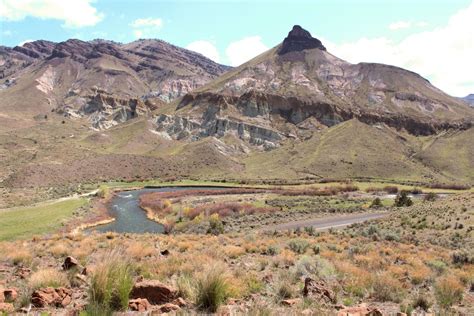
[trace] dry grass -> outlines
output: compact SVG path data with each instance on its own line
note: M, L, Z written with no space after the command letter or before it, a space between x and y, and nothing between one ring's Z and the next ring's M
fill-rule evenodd
M141 258L150 257L156 254L156 249L151 245L147 243L135 242L131 242L127 247L125 251L125 252L127 256L137 260L140 260Z
M31 275L28 281L29 286L34 290L36 289L48 287L58 288L59 287L65 287L69 286L69 281L66 274L55 269L51 268L45 268L47 269L42 269L35 272Z

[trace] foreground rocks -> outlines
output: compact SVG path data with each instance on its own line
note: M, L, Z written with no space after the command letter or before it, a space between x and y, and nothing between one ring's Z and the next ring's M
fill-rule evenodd
M132 289L130 296L133 299L147 299L151 304L158 305L162 304L169 303L178 298L178 292L176 289L166 285L157 280L144 280L136 283Z
M383 313L378 309L373 307L369 307L365 304L360 304L362 305L351 307L347 307L340 310L337 314L337 316L383 316Z
M33 306L38 308L42 308L50 306L59 307L63 307L63 308L67 306L71 303L72 299L72 290L63 287L55 289L51 287L40 289L34 291L31 298L31 302Z
M336 303L336 296L334 292L330 289L328 287L323 281L317 281L308 277L305 279L305 283L303 293L305 297L310 297L317 300L327 303Z

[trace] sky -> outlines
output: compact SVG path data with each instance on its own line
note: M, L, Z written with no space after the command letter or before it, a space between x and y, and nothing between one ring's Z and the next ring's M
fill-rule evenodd
M437 87L454 96L463 96L474 92L474 0L309 0L281 1L258 0L254 1L220 0L155 1L149 0L0 0L0 45L13 47L32 40L43 39L59 42L72 38L87 40L102 38L126 43L142 38L157 38L198 52L220 63L236 66L280 43L295 24L299 24L321 40L331 53L350 62L376 62L396 65L416 72L428 79Z

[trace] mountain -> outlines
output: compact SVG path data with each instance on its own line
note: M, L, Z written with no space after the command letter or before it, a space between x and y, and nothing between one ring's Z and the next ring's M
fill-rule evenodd
M159 40L140 40L126 44L103 40L96 40L88 42L73 39L58 43L43 41L36 41L12 48L0 47L0 73L2 78L0 82L0 118L6 127L15 128L16 125L32 125L40 118L53 111L65 116L75 118L87 117L94 128L101 129L110 127L135 116L148 112L164 102L168 102L210 81L229 69L229 67L218 64L199 54Z
M470 94L465 97L461 99L463 100L472 106L474 106L474 94Z
M320 41L296 25L282 43L233 70L216 64L201 56L153 39L124 44L103 41L83 42L73 40L55 45L48 57L41 57L25 67L18 61L13 84L0 92L0 120L6 112L10 120L16 108L20 122L15 131L0 131L0 185L14 192L32 188L46 195L80 184L114 180L181 178L256 181L291 181L333 179L355 179L409 183L474 183L474 110L463 101L445 94L416 73L393 66L368 63L351 64L331 54ZM36 118L30 127L24 120L36 113ZM190 84L178 85L180 79ZM52 110L47 119L42 116Z
M299 26L295 26L281 44L202 87L186 95L177 102L176 112L171 115L162 114L157 120L158 130L168 133L172 137L181 139L185 137L198 138L211 135L221 136L232 133L255 144L262 144L267 147L275 147L284 139L305 137L307 131L330 127L354 118L369 124L384 124L399 129L403 129L414 135L431 135L451 127L465 129L471 126L474 115L472 110L462 102L442 92L416 73L388 65L369 63L351 64L330 54L319 40L314 38Z

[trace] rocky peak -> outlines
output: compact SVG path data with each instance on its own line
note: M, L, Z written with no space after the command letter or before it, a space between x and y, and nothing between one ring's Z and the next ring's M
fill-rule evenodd
M284 40L282 45L278 53L280 55L282 55L294 51L301 51L301 50L318 48L318 49L326 51L326 49L321 41L311 36L309 32L298 25L295 25L288 35Z

